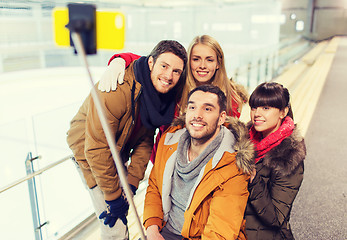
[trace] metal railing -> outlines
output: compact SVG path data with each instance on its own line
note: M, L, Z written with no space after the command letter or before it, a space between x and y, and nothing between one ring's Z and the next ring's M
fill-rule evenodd
M69 159L71 159L72 155L70 155L47 166L43 168L36 171L34 170L34 166L33 161L41 158L40 156L32 157L32 153L29 152L25 161L25 164L27 176L19 179L5 186L0 189L0 194L13 188L22 183L27 182L28 184L29 197L31 209L34 232L35 240L43 240L42 233L42 227L49 223L48 221L41 223L41 218L39 204L39 200L37 194L37 189L36 184L35 177L53 168Z
M0 194L24 182L34 178L34 177L39 175L48 170L64 162L69 159L71 159L73 155L70 155L66 157L51 164L37 171L34 171L26 176L13 182L14 183L9 184L4 187L0 188ZM31 158L31 159L29 158L31 161L34 160L41 158L40 155L39 157ZM30 152L29 154L31 154Z

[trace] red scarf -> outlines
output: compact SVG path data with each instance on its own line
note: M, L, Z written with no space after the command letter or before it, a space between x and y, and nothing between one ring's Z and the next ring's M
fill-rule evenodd
M293 120L288 115L284 120L279 128L274 132L269 135L263 139L262 138L262 134L254 129L254 126L251 127L249 132L250 136L250 138L254 144L256 148L256 151L257 155L255 159L255 163L256 163L261 159L263 158L265 154L271 150L273 148L278 145L286 138L291 135L293 131L295 126Z

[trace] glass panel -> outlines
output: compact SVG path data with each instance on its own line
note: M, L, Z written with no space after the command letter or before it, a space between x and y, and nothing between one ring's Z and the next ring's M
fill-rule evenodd
M0 207L1 215L0 220L1 228L0 235L0 239L35 239L34 232L29 196L27 183L23 183L0 194ZM23 158L23 164L25 159ZM22 167L24 169L24 163Z
M12 122L0 125L0 136L1 156L0 181L0 186L3 187L13 182L18 179L22 178L26 176L25 164L25 160L27 155L29 151L30 141L28 138L28 134L25 120L15 120ZM0 100L3 100L2 104L4 104L6 100L1 97L0 96ZM9 114L9 113L5 111L5 114Z
M44 228L44 235L50 239L54 239L60 237L77 225L87 217L93 213L92 205L88 193L82 183L79 175L72 160L67 161L49 170L40 176L39 178L40 200L40 209L43 209L42 216L42 222L49 222ZM69 123L76 110L76 105L71 105L33 116L33 126L35 130L36 147L42 158L37 162L40 167L40 169L49 164L51 164L63 158L71 153L66 142L66 133L69 127Z
M1 166L0 171L0 186L1 188L13 183L13 182L26 176L25 161L30 144L25 120L15 120L9 123L4 123L0 125ZM0 194L0 213L1 211L0 224L1 228L0 235L0 239L11 239L15 236L16 239L34 239L34 231L28 191L28 184L25 182ZM7 101L1 97L7 94L0 94L1 104L3 107ZM5 115L10 114L4 107L4 118L1 120L9 119ZM17 230L20 225L20 231Z

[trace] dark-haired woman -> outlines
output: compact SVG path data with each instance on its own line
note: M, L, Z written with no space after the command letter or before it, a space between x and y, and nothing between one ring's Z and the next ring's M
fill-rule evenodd
M255 168L251 177L249 187L250 194L245 214L246 224L246 231L248 239L262 239L266 240L277 239L294 239L289 223L291 209L295 198L298 192L303 179L304 167L304 159L306 154L306 150L304 140L293 121L293 116L290 105L290 98L288 90L278 83L271 82L260 84L253 92L250 97L249 104L251 108L251 121L249 125L249 129L250 137L256 148Z

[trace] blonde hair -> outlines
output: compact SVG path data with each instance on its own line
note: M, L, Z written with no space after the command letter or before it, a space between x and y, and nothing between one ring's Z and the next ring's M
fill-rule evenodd
M190 64L192 51L194 47L198 44L202 44L207 46L214 50L216 54L219 67L216 71L212 79L209 81L211 85L217 86L225 93L227 100L227 114L232 113L232 100L238 104L239 111L241 111L242 106L243 102L240 95L238 94L236 86L234 82L227 77L224 59L224 54L220 45L215 39L208 35L202 35L194 38L190 45L188 49L188 61L186 82L183 90L181 100L179 104L179 113L182 114L186 111L187 102L188 95L190 91L197 87L197 83L193 76Z

